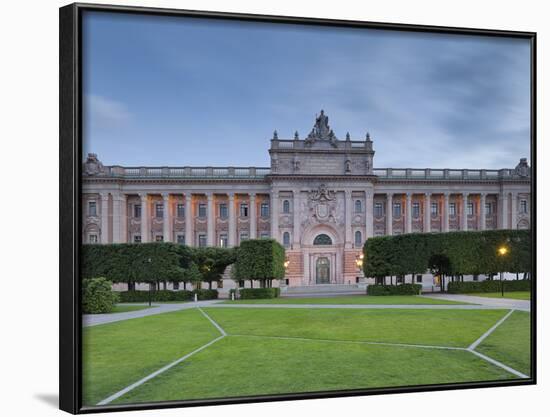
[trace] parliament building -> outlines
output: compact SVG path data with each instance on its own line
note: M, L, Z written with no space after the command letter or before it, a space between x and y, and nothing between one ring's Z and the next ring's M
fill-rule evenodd
M270 167L144 167L104 166L95 154L89 154L82 167L82 243L134 243L169 241L194 246L237 246L242 240L273 237L285 247L288 264L286 282L289 288L328 284L353 285L363 279L358 260L365 240L374 236L466 230L528 229L531 221L531 174L527 159L522 158L515 167L495 170L483 169L379 168L375 166L373 141L368 132L364 140L352 140L349 134L339 139L329 126L328 116L321 110L309 135L301 140L297 131L292 139L281 139L275 130L269 149ZM424 286L433 286L431 279Z

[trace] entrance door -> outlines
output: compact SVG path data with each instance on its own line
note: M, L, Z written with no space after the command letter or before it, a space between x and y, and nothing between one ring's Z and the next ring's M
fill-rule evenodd
M321 257L317 259L316 266L316 284L330 284L330 263L328 257Z

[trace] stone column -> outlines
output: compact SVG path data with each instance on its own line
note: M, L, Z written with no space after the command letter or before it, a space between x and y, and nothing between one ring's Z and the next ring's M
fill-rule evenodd
M150 233L149 226L149 202L147 193L140 194L141 202L141 242L144 243L149 242L149 237Z
M513 229L517 229L517 194L515 193L511 193L511 221L510 228Z
M500 215L499 224L501 229L507 229L508 227L508 193L502 192L499 196L499 209Z
M480 207L479 211L480 215L479 222L479 230L486 230L486 194L481 192L480 197Z
M108 205L109 201L109 193L100 193L101 207L101 243L104 244L109 243L109 209Z
M214 196L210 191L207 195L207 246L215 246L215 223L213 214L214 206Z
M431 232L431 193L425 193L424 196L424 224L423 230L426 234L427 233Z
M366 190L365 216L366 228L365 240L369 238L374 236L374 222L373 224L374 216L374 194L373 190Z
M345 190L345 244L345 248L352 248L352 232L351 228L352 206L352 194L350 190Z
M468 195L467 193L463 193L462 196L462 205L461 230L463 231L467 231L468 229L468 217L467 213Z
M126 235L127 215L126 194L117 193L113 195L113 243L126 243Z
M172 242L172 223L170 205L170 194L166 193L162 195L163 199L163 242Z
M250 239L256 239L257 235L257 225L256 194L252 192L249 196L249 220Z
M300 225L300 209L301 201L300 190L293 190L293 205L292 209L293 217L293 249L296 249L300 247L300 238L301 234Z
M187 246L194 246L194 242L193 233L194 227L193 204L191 191L185 194L185 241Z
M449 206L450 194L448 193L444 193L444 197L443 218L443 231L445 232L449 232Z
M232 247L236 245L236 222L235 199L235 193L229 193L228 196L228 246Z
M392 235L393 233L393 194L391 193L387 193L386 212L386 235Z
M271 202L270 206L271 210L271 238L277 240L275 241L280 242L279 229L279 196L277 191L272 191L271 196Z
M406 197L406 221L405 228L406 226L405 232L407 233L411 233L412 229L412 194L407 192Z

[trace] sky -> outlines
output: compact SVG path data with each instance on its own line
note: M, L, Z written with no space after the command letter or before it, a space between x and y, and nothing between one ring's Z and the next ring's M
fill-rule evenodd
M513 168L521 157L530 157L530 46L528 40L520 39L324 27L94 12L86 12L83 21L83 130L84 153L94 152L105 165L142 166L269 166L269 142L276 128L281 139L292 139L296 130L305 139L321 109L328 115L330 125L338 138L344 140L348 131L353 140L363 140L368 130L374 143L376 168Z

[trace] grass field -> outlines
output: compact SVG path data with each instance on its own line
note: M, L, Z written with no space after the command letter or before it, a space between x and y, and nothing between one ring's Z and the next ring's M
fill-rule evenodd
M154 308L154 306L152 307L147 306L149 305L135 305L121 304L123 305L118 304L120 305L115 305L111 313L109 314L115 313L128 312L133 311L137 311L146 309L150 308Z
M441 305L464 304L460 302L416 296L377 296L358 295L354 296L320 297L299 298L287 297L268 299L256 299L228 301L222 302L225 304L312 304L358 305L369 304L373 305L377 304L384 305Z
M530 375L531 360L530 349L530 314L522 311L514 311L510 317L498 328L479 346L477 350L497 360L502 362L527 375Z
M512 292L505 292L502 298L501 292L479 293L469 293L464 295L469 295L482 297L497 298L513 299L520 300L531 300L531 291L514 291Z
M117 399L113 403L175 400L360 388L506 379L515 376L463 350L428 349L419 347L366 344L370 342L467 347L506 314L505 310L294 309L248 308L244 309L216 307L204 309L229 335L177 365ZM84 332L84 405L93 405L164 366L218 337L220 333L198 309L191 309L85 328ZM529 359L524 352L529 343L528 313L513 313L506 322L480 346L480 351L519 370L528 368Z

